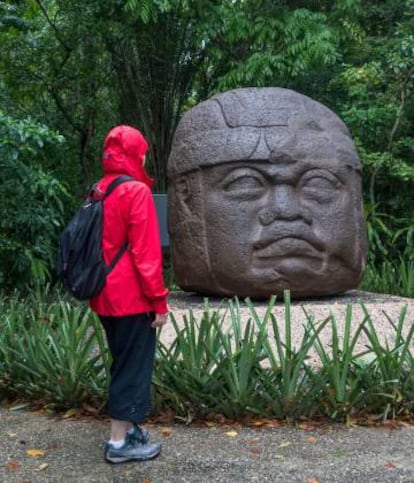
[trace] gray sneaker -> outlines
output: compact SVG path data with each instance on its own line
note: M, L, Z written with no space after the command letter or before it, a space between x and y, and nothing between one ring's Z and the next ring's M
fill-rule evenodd
M158 456L161 450L161 446L160 443L142 443L127 437L124 444L120 449L115 449L112 445L106 442L104 456L106 461L112 463L120 463L130 461L143 461L152 459Z
M129 433L126 434L126 440L130 440L145 444L148 443L149 439L149 433L146 429L134 424L133 428L133 432Z

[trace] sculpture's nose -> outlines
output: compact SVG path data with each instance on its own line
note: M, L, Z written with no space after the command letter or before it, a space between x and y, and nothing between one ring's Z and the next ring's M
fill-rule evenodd
M265 226L270 225L274 221L276 217L275 212L271 209L267 208L263 208L265 209L261 210L258 217L261 224Z
M300 220L304 221L308 224L311 224L312 219L308 211L301 204L294 187L287 185L278 185L272 189L272 193L267 200L267 206L260 210L258 217L260 223L265 226L269 225L277 220L292 221Z

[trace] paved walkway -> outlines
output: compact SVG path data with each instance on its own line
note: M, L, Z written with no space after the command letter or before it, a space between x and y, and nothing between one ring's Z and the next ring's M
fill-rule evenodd
M405 427L401 429L326 427L308 430L288 428L233 429L220 427L202 428L180 425L157 425L151 428L152 438L162 440L163 452L159 458L150 462L109 465L102 460L102 449L107 433L107 425L104 421L86 420L63 420L34 413L0 410L0 482L86 482L124 482L145 483L168 482L216 482L329 483L414 482L414 427Z

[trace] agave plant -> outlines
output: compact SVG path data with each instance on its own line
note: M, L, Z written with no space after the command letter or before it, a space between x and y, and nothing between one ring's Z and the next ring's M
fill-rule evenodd
M94 315L84 306L71 304L59 299L56 303L27 308L22 301L12 302L6 315L1 318L3 340L0 347L3 375L0 381L4 392L11 391L25 397L40 398L64 407L72 407L81 405L86 402L101 400L106 390L108 379L110 362L101 326Z
M375 393L375 402L379 407L376 411L382 411L384 420L389 416L393 417L404 412L411 412L414 407L414 362L413 347L414 325L407 322L406 318L407 312L407 305L402 308L397 322L395 322L384 312L385 316L394 330L394 337L381 341L375 329L375 324L364 305L361 304L368 324L363 329L367 336L369 345L372 355L369 370L376 380ZM404 330L407 326L406 335L404 335Z
M261 381L263 389L263 396L267 401L268 409L271 415L284 419L293 419L299 416L312 415L316 409L316 403L320 390L321 382L316 370L307 363L315 340L317 336L327 324L327 320L322 322L317 328L312 324L312 319L308 317L304 329L303 337L298 347L294 347L292 336L291 303L289 291L284 291L284 337L279 327L279 323L270 310L274 299L269 302L267 315L271 323L273 337L265 339L263 345L269 367L264 371Z

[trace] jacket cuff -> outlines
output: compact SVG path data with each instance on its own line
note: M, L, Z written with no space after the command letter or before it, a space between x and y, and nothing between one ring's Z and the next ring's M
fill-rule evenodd
M152 301L152 305L155 312L155 313L159 314L163 314L168 313L168 308L167 301L164 297L163 299L157 299Z

